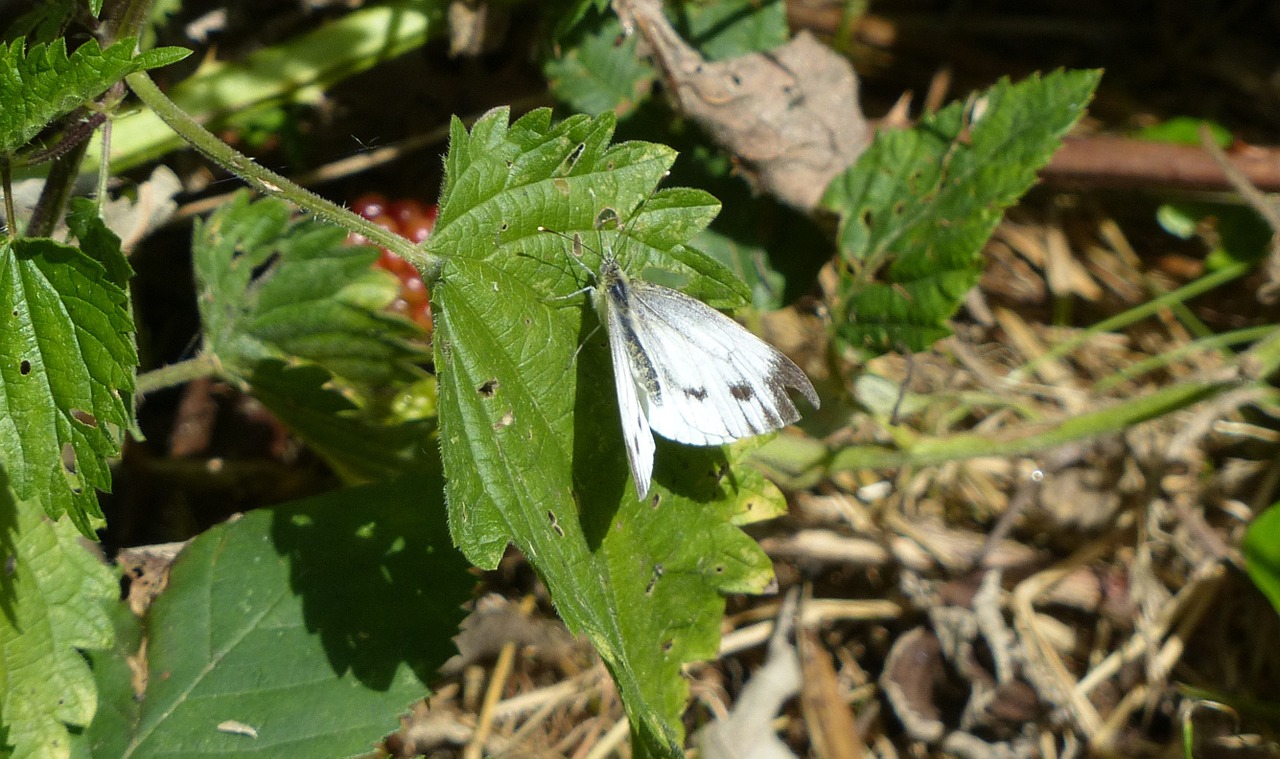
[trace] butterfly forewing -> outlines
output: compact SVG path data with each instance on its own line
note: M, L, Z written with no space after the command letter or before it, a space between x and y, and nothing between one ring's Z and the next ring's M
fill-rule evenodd
M607 329L619 410L629 465L639 498L647 496L652 473L655 445L648 421L648 391L646 384L655 381L655 371L652 363L646 356L636 353L640 345L634 340L634 330L629 309L629 290L625 276L611 259L602 262L595 293L597 310Z
M795 421L800 417L786 390L794 387L816 407L818 396L804 373L786 357L728 317L698 301L675 290L647 282L630 282L630 304L636 336L646 356L662 356L653 361L657 382L648 399L648 425L666 438L693 445L722 444L775 430Z
M816 409L819 398L805 374L789 359L726 316L695 299L671 288L627 277L611 249L602 244L600 266L591 289L594 306L607 329L623 436L630 468L640 499L649 493L655 450L653 431L675 441L693 445L718 445L776 430L799 419L799 414L788 395L788 388L798 390ZM581 256L581 238L573 236L575 256Z

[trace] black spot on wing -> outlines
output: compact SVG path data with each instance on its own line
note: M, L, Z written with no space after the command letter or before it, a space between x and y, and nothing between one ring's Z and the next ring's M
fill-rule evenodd
M738 383L730 385L730 392L733 398L740 401L747 401L754 397L754 390L749 384L743 383Z
M708 395L705 387L687 387L682 389L685 395L698 401L702 401L706 399Z

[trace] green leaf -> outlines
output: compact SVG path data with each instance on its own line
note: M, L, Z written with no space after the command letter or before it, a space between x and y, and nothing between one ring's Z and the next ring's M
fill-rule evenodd
M449 544L439 475L413 477L250 512L240 520L217 526L190 542L172 566L167 589L148 611L147 688L138 707L129 703L134 696L117 667L112 682L103 682L104 718L89 730L96 755L143 757L335 757L365 755L386 734L397 729L395 715L426 693L424 685L455 649L452 639L475 582L465 561ZM218 729L230 719L256 730L256 738ZM132 715L125 752L107 750L120 744L119 725Z
M292 222L289 205L273 198L254 202L243 192L193 231L193 244L199 306L206 335L206 350L216 355L223 377L248 385L250 391L352 483L373 480L419 466L433 426L430 422L385 423L353 400L377 395L393 384L420 380L427 355L414 341L422 336L416 324L384 310L399 293L395 275L371 267L378 254L376 248L347 246L343 229L313 221Z
M10 154L27 143L55 118L66 114L105 92L108 88L132 72L171 62L185 56L186 52L176 48L166 48L135 57L133 53L136 40L132 38L123 39L102 50L94 38L84 43L68 56L65 39L59 38L47 44L36 44L26 51L24 40L16 40L8 45L0 44L0 101L6 105L0 112L0 154Z
M67 521L50 522L38 500L15 499L5 472L0 466L0 538L6 563L0 590L4 611L0 616L0 724L6 756L52 758L70 756L70 729L87 727L97 708L97 695L91 672L81 652L86 649L105 648L111 644L111 627L105 613L106 603L118 597L118 586L110 571L80 543L74 527Z
M1045 165L1068 129L1079 119L1100 78L1100 71L1072 71L1032 77L1015 85L1003 80L968 104L954 104L924 119L910 130L882 130L855 166L833 181L822 202L840 215L839 245L846 264L854 274L842 278L841 290L832 308L833 326L847 344L879 351L902 347L920 351L950 332L945 324L981 273L981 249L1006 207L1016 201L1034 182L1037 169Z
M368 482L423 468L428 453L437 445L431 439L435 420L409 421L397 424L382 424L368 418L343 394L330 386L331 375L318 366L288 367L280 361L263 360L256 365L248 380L252 392L277 418L300 436L348 482Z
M717 61L758 52L765 52L784 45L790 37L786 16L786 6L782 0L722 0L713 3L689 2L678 4L673 12L674 28L708 60Z
M94 254L49 239L27 238L0 241L0 380L0 454L19 498L39 500L53 519L67 513L85 535L92 537L94 522L101 518L95 491L111 489L107 459L118 455L124 431L132 425L132 402L137 357L126 289L112 280L128 267L117 245L112 251L109 237L96 235L88 246Z
M751 471L727 466L725 450L679 446L659 439L652 496L640 503L628 478L607 347L596 325L594 313L575 292L592 281L587 272L608 245L633 276L657 269L682 278L685 290L723 305L743 302L750 293L724 266L680 244L706 226L718 205L703 192L681 189L652 193L675 157L669 147L637 142L610 145L614 116L574 117L552 126L548 110L535 111L509 126L505 109L479 119L469 134L454 120L438 223L427 247L445 261L433 291L442 452L447 479L451 529L456 544L480 567L495 567L508 543L516 543L543 577L565 622L591 638L615 677L630 719L637 756L683 756L681 716L688 688L679 671L685 662L715 655L725 590L760 592L773 578L768 558L734 523L781 508L781 496ZM562 236L538 231L539 225L581 238L588 247L579 262ZM625 233L602 231L600 221L616 214Z
M653 67L635 52L639 35L626 35L614 12L580 3L574 10L572 33L557 40L553 53L543 63L544 73L555 96L575 111L595 116L608 110L620 115L629 113L649 95L657 75ZM749 53L765 51L784 44L790 38L782 0L732 0L728 2L680 4L673 14L675 28L709 60L720 60Z
M1246 531L1242 546L1247 571L1254 583L1264 594L1278 613L1280 613L1280 509L1274 504L1255 518Z
M1230 146L1234 138L1231 130L1218 123L1202 119L1184 116L1171 118L1140 130L1137 136L1141 139L1159 142L1199 146L1201 142L1200 130L1204 127L1209 128L1217 145L1224 149Z
M834 249L830 236L811 216L754 192L733 173L732 160L693 139L674 145L681 150L681 159L673 169L669 181L687 183L707 190L723 201L724 209L708 228L693 238L693 245L721 262L750 287L752 307L758 310L776 309L793 302L810 291L818 272L832 257Z
M9 41L26 39L27 43L49 42L62 36L66 27L72 20L77 12L78 0L45 0L42 2L33 4L31 9L21 14L4 29L3 40Z
M412 341L421 335L414 323L384 311L399 293L395 275L371 268L378 255L376 248L345 245L345 230L312 220L291 221L291 208L283 200L267 199L252 202L248 193L243 191L205 222L197 222L193 233L193 254L199 306L208 347L225 369L244 379L252 375L257 364L266 359L314 362L339 377L359 383L380 384L417 378L422 373L415 365L426 357Z
M189 56L192 51L188 49L174 46L149 49L138 54L134 59L137 70L148 70L167 66L182 60Z
M610 111L620 114L633 110L637 103L647 95L657 75L651 64L636 55L637 36L624 37L621 25L613 13L594 13L578 27L573 36L557 46L555 55L544 61L543 70L554 95L575 111L592 115Z
M1255 263L1267 255L1274 233L1258 212L1250 207L1216 203L1187 201L1162 204L1156 211L1156 220L1166 232L1184 239L1200 236L1210 248L1206 263L1211 270L1217 270L1237 262Z

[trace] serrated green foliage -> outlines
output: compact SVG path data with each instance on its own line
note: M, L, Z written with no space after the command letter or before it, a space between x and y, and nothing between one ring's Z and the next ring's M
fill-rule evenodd
M86 247L94 254L49 239L27 238L0 241L0 460L6 465L18 498L39 500L53 519L67 513L83 533L92 538L96 520L101 518L96 491L111 489L107 459L118 455L124 431L132 426L132 400L137 359L127 290L112 279L128 267L113 236L94 234Z
M717 61L753 53L764 52L785 44L790 37L786 16L786 6L782 0L720 0L711 3L699 2L686 2L677 4L672 11L673 25L685 40L709 60Z
M573 32L559 39L552 54L543 63L544 73L555 96L576 112L594 115L609 111L619 115L630 113L649 93L656 78L655 68L636 54L637 35L625 35L615 13L583 3L574 9ZM771 49L785 43L788 37L784 2L773 0L761 3L750 0L733 0L729 2L679 4L673 11L674 25L695 48L710 60L718 60Z
M78 534L68 521L51 522L39 501L16 499L0 466L0 540L5 566L0 588L4 614L0 614L0 726L4 729L2 750L7 757L54 759L70 756L70 729L87 727L97 708L97 694L91 673L81 651L110 647L113 632L104 610L119 593L113 574L78 541Z
M809 292L820 268L831 260L834 250L829 233L823 230L810 215L784 205L769 197L754 192L734 174L730 158L711 150L692 135L683 135L685 141L671 145L681 151L681 158L668 181L693 185L707 190L724 202L724 209L708 228L692 239L693 245L727 266L751 288L751 305L758 310L777 309L794 301Z
M516 543L543 577L562 617L573 630L589 635L616 679L631 721L637 756L678 756L683 736L680 721L688 688L679 675L682 663L715 654L724 589L761 591L773 578L767 557L733 522L779 501L751 472L727 467L724 451L659 442L652 496L641 504L628 477L608 354L602 331L580 345L596 324L582 296L565 297L589 283L603 246L610 246L633 276L652 270L674 273L684 280L684 289L720 305L744 302L748 292L723 266L680 244L706 226L718 205L703 192L680 189L651 194L675 156L664 146L635 142L610 145L614 116L574 117L552 126L549 111L535 111L509 126L503 109L483 117L469 133L454 121L437 226L427 247L445 261L433 294L442 450L453 539L476 565L494 567L509 543ZM585 241L583 261L575 261L563 236L537 231L540 225ZM617 214L626 232L600 232L597 223L606 208Z
M26 40L27 44L49 42L63 35L66 27L71 21L76 10L78 0L44 0L19 16L5 28L1 39L5 42L16 40Z
M399 291L394 275L370 267L378 255L375 248L347 246L343 230L314 221L292 221L289 205L275 199L253 201L243 192L207 221L195 225L193 245L199 307L206 334L206 350L215 355L224 376L242 383L278 417L330 463L349 483L374 480L419 467L434 425L429 421L387 422L375 411L353 401L381 394L393 385L421 379L426 353L412 341L422 336L416 324L385 311Z
M648 62L640 59L636 53L637 37L624 38L621 25L612 13L599 13L580 24L573 36L557 46L557 52L544 61L543 70L554 95L575 111L595 116L608 110L621 115L631 111L648 92L657 74Z
M831 182L822 204L840 214L839 245L848 268L832 310L835 333L848 345L878 351L897 349L923 350L950 332L945 324L981 273L981 248L1004 211L1032 185L1037 170L1047 162L1068 129L1080 118L1100 78L1100 71L1070 71L1034 76L1016 84L1003 80L968 104L953 104L906 130L882 130L855 166Z
M65 39L59 38L47 43L38 43L26 49L24 40L15 40L8 45L0 45L0 102L5 104L0 111L0 154L10 154L29 142L36 134L54 119L70 112L101 94L128 74L179 60L190 52L176 48L156 49L138 56L134 56L135 38L121 39L103 50L93 38L68 55Z
M1280 613L1280 507L1274 505L1257 516L1246 531L1242 546L1247 572L1254 583L1269 600L1278 613Z
M344 245L346 231L312 220L292 221L289 204L273 198L252 202L247 192L242 192L205 222L197 222L193 234L193 255L201 318L206 331L206 349L214 353L225 369L246 380L261 360L304 361L320 365L338 377L369 385L416 378L423 353L412 341L420 334L410 321L384 311L399 291L393 275L370 267L378 255L375 248Z
M295 432L348 482L378 481L398 474L421 469L436 444L431 438L435 420L416 420L387 424L369 418L338 390L330 386L331 375L320 367L312 365L289 367L280 361L268 359L258 362L247 379L253 394L283 423Z
M104 719L89 728L95 755L134 757L336 757L364 755L397 726L395 715L426 694L424 684L456 649L452 640L475 582L465 561L448 543L440 476L421 475L251 512L242 519L213 528L192 541L173 564L167 589L148 610L147 688L138 706L118 666L102 687ZM231 719L257 730L257 738L218 730L217 725ZM123 722L128 728L124 742L118 733Z

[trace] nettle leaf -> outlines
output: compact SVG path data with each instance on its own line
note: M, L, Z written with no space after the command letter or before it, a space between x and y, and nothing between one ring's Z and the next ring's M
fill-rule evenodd
M442 479L439 474L414 476L257 510L207 531L187 545L172 566L167 588L147 613L146 691L136 697L120 658L137 649L93 657L101 675L102 715L87 732L95 756L164 757L339 757L367 755L381 738L397 728L395 715L423 696L438 667L457 651L452 639L476 582L462 556L450 546L444 512Z
M629 480L606 341L581 290L607 245L634 276L661 271L683 280L683 289L720 306L744 303L750 292L727 268L680 244L706 226L719 205L706 193L685 189L652 192L676 156L668 147L636 142L609 145L615 122L611 112L593 119L578 115L553 126L549 110L535 111L510 125L505 109L488 113L468 132L454 120L437 226L427 247L445 261L433 293L442 449L453 540L476 565L495 567L509 542L518 545L543 578L569 627L591 638L615 677L630 719L637 756L679 756L687 685L680 675L682 663L715 655L725 590L759 592L772 581L772 568L759 546L734 525L782 508L781 494L750 470L729 467L724 449L680 446L659 439L653 491L640 503ZM581 261L565 237L537 230L540 225L584 241Z
M243 191L206 221L196 223L193 235L193 254L200 312L206 332L207 350L214 352L225 369L247 379L262 360L304 361L320 365L335 375L359 383L380 384L417 378L422 373L416 366L425 353L412 341L421 335L414 323L385 311L399 290L394 275L371 267L379 252L374 247L345 245L345 230L313 220L293 221L289 204L275 199L253 200Z
M1005 210L1027 190L1073 124L1080 118L1101 76L1100 70L1060 72L1029 78L1014 85L1005 79L967 104L953 104L907 130L882 130L855 166L833 181L822 203L841 215L839 241L844 262L854 274L842 278L840 293L831 310L836 334L850 345L881 351L902 348L922 350L951 332L945 324L982 272L981 249Z
M248 380L252 393L283 423L296 432L348 482L366 482L382 480L397 474L420 469L436 444L429 439L435 428L434 419L415 420L394 424L383 424L360 413L360 409L338 390L329 386L331 377L323 368L313 365L290 367L277 360L263 360L256 365Z
M97 693L91 671L82 653L85 649L105 649L112 644L112 628L105 611L120 591L111 571L80 543L77 531L67 520L49 521L41 504L33 499L15 499L4 470L0 466L0 535L5 563L3 591L4 611L0 618L0 723L5 728L0 748L7 757L70 757L72 739L68 729L82 729L90 723L97 708Z
M636 54L637 35L625 36L620 23L613 13L598 12L592 14L575 28L574 34L557 46L556 54L543 62L543 71L554 95L575 111L592 115L610 111L620 114L629 112L647 95L657 75L651 65Z
M111 489L107 459L119 454L124 430L133 426L132 405L137 359L127 289L116 279L129 268L113 235L96 230L85 247L92 253L42 237L0 241L0 409L0 455L19 498L39 500L53 519L67 513L83 534L92 537L95 521L102 518L95 491ZM83 226L86 235L97 227Z
M580 4L567 18L573 18L572 32L556 43L554 54L543 62L543 71L555 96L575 111L592 115L610 111L622 115L632 112L649 94L657 75L653 66L635 52L639 36L625 33L615 13L600 7L592 8ZM702 54L710 60L721 60L750 53L766 51L786 43L790 36L782 0L732 0L728 2L682 4L673 11L675 28Z
M166 65L184 57L191 52L180 48L155 49L135 57L135 38L125 38L103 49L91 38L68 56L64 37L48 43L38 43L25 50L25 40L18 39L7 45L0 44L0 103L6 104L0 111L0 154L11 153L26 144L54 119L67 113L100 95L125 76L136 71Z
M1251 579L1267 598L1278 613L1280 613L1280 509L1274 504L1254 518L1245 534L1242 547L1244 555L1246 568Z
M790 37L784 0L723 0L713 3L681 3L673 10L674 26L684 38L709 60L717 61L753 53L764 52L784 45Z
M425 422L387 423L362 409L348 394L376 393L392 384L420 379L427 355L413 340L422 336L415 323L384 310L399 293L395 275L371 267L378 254L376 248L347 246L343 229L311 220L293 221L289 205L275 199L253 201L243 192L206 222L197 222L192 238L198 301L206 336L206 349L215 355L225 377L247 385L252 393L351 482L362 482L413 469L420 460L433 425Z

